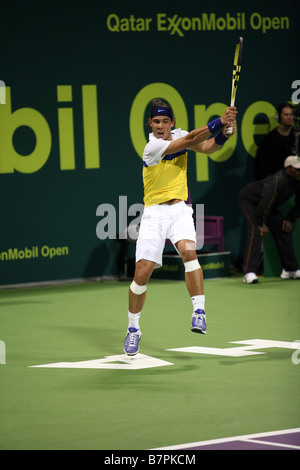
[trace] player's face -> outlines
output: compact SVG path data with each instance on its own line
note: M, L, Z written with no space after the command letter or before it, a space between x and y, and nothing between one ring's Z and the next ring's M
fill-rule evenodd
M174 121L169 118L170 117L164 116L157 116L159 117L154 117L151 119L149 121L153 133L156 138L160 138L164 140L172 140L171 133L172 128L174 125Z
M284 107L286 108L283 108L281 113L280 120L281 124L288 126L291 126L293 123L294 118L293 114L293 110L289 107Z

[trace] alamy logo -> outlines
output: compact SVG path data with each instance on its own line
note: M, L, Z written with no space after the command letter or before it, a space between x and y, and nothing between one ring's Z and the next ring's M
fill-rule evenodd
M138 238L141 219L144 211L144 205L140 203L134 203L128 207L127 200L127 196L119 196L119 206L118 211L112 204L104 203L98 206L96 210L96 216L101 217L101 218L96 227L96 235L100 240L109 239L119 239L127 240L134 243ZM197 244L196 248L201 249L204 244L204 204L196 204L196 210L193 216L194 218ZM161 233L165 233L164 227L169 221L161 217L160 222ZM183 212L187 209L183 206ZM190 207L192 205L186 204Z
M6 364L6 346L4 341L0 340L0 364Z
M297 346L298 344L298 349L294 351L294 353L292 355L292 363L295 365L299 365L300 363L300 340L297 340L293 343Z
M291 86L292 89L294 89L296 90L292 93L291 100L294 104L300 104L300 80L294 80Z

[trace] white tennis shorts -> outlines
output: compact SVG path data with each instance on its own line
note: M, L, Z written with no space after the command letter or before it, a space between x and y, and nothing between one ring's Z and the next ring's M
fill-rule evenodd
M166 239L170 239L173 244L181 240L190 240L196 243L196 234L193 217L193 209L183 201L172 205L164 204L156 205L145 207L141 221L139 233L136 248L136 262L142 259L149 260L156 263L155 268L162 267L162 255L164 248Z

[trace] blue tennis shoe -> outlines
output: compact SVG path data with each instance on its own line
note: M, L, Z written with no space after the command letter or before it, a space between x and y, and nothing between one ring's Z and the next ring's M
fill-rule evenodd
M205 311L201 309L197 309L193 314L192 319L191 331L196 333L205 334L206 334L206 322Z
M140 330L132 327L128 328L127 333L125 340L124 347L124 351L127 355L132 356L136 355L139 351L139 342L142 334Z

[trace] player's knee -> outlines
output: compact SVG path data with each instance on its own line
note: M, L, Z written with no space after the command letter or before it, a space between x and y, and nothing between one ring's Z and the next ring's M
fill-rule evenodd
M196 246L195 242L187 240L188 241L184 241L179 244L178 245L178 249L184 263L190 261L191 261L197 258L196 251Z
M143 294L147 289L147 285L140 285L138 284L133 280L130 286L130 289L134 294L139 295Z
M201 269L201 267L199 263L198 259L193 259L195 260L188 261L184 263L185 271L186 273L189 272L195 271Z
M147 285L153 271L154 263L148 262L143 262L143 259L136 264L134 279L137 285L142 286Z

